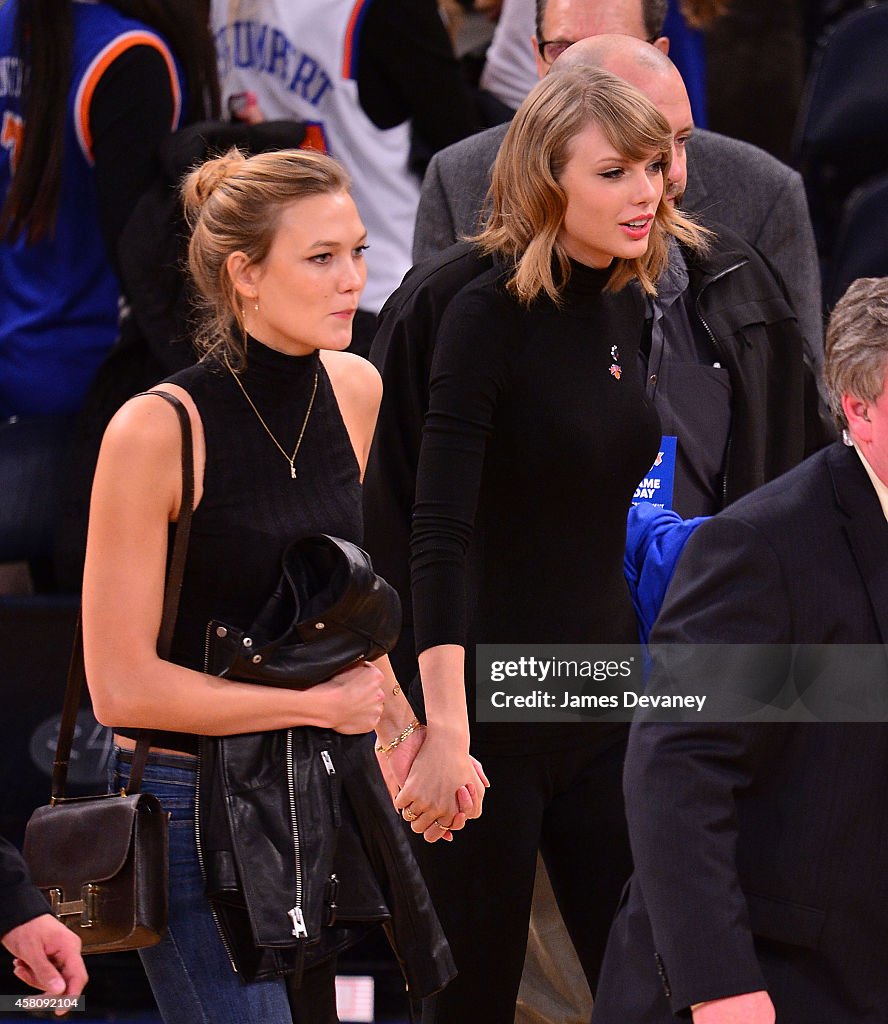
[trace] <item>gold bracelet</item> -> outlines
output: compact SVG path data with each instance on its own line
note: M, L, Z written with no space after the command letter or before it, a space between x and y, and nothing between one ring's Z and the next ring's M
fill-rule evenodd
M377 743L375 748L378 753L389 754L418 729L423 729L426 727L415 717L403 731L388 744Z

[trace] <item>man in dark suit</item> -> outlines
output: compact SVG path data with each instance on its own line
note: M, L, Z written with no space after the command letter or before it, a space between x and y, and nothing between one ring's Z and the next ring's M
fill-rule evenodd
M680 1020L703 1024L774 1024L813 1024L883 1024L888 1018L888 883L888 724L835 722L633 724L626 764L625 793L636 870L611 931L593 1024L668 1024ZM888 420L888 279L860 279L835 307L827 336L825 373L830 405L846 437L735 504L700 527L687 545L652 635L653 644L702 644L701 658L725 656L719 645L868 644L869 684L883 695L888 670ZM845 675L859 674L861 653L850 648L842 667ZM724 661L709 677L716 691L735 666Z
M681 206L690 212L703 214L742 237L761 251L782 276L806 342L806 357L816 373L822 361L821 293L818 260L803 182L799 174L756 146L712 132L694 129L690 122L687 132L687 186ZM508 126L499 124L436 153L425 174L414 234L413 254L414 262L442 250L464 236L475 233L490 181L490 171ZM547 41L572 42L606 33L626 34L650 42L664 53L668 53L669 40L661 35L666 11L666 0L537 0L537 67L541 78L547 73L559 49L545 46Z
M80 994L88 979L80 950L80 939L51 914L48 905L40 893L30 882L26 866L18 853L10 843L0 837L0 942L16 959L15 974L28 984L54 996L72 996Z

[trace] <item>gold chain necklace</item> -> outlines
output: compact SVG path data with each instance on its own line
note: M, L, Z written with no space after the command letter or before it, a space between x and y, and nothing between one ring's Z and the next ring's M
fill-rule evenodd
M289 464L290 468L291 478L295 480L297 476L294 464L302 442L313 406L318 386L319 376L319 370L315 370L312 390L308 406L293 453L289 456L276 438L259 412L238 376L226 358L225 364L266 433Z

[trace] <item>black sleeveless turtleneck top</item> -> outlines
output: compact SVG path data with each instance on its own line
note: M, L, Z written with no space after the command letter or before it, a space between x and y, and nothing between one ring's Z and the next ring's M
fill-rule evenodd
M201 499L194 513L171 657L172 662L203 671L206 626L211 619L219 619L241 628L249 627L280 578L280 557L289 541L324 532L361 545L363 530L359 469L332 387L318 353L297 357L274 351L249 337L246 367L238 376L265 423L287 453L291 454L299 437L317 372L318 389L295 464L297 478L292 480L289 463L274 444L226 366L208 359L167 379L190 393L200 415L206 441L206 465ZM152 745L197 753L196 736L156 731L152 733Z

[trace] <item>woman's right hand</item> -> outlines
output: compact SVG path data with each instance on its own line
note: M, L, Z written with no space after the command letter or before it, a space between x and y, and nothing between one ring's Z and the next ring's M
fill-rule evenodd
M461 828L467 818L480 818L485 787L489 784L479 764L446 729L439 730L430 725L401 790L395 801L395 806L416 834L425 834L427 841L435 841L434 824L439 822L438 838L451 829L451 823L456 823L456 829ZM462 806L459 799L460 790L469 797L468 806Z
M384 676L377 667L367 663L362 663L341 672L309 691L321 701L320 709L323 726L345 734L358 734L373 731L382 713L385 697L382 687Z

